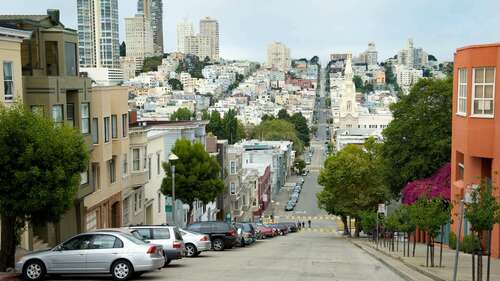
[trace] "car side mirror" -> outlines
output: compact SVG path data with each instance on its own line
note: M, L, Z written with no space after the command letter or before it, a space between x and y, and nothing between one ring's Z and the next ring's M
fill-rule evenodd
M55 251L62 251L63 250L63 246L61 245L59 245L55 247L54 250Z

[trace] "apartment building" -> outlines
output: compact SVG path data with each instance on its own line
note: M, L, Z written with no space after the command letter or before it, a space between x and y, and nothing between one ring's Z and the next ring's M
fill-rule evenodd
M144 58L154 55L154 48L153 33L150 19L143 14L138 14L133 17L125 17L125 40L127 48L126 53L127 57L133 58L136 62L136 69L142 69Z
M453 224L452 231L457 229L459 201L463 199L484 180L491 182L493 195L500 201L499 177L498 172L500 168L500 136L497 132L500 128L500 118L496 115L500 107L500 91L496 84L500 77L496 70L500 65L500 44L487 44L467 46L456 50L454 61L453 101L452 114L452 140L451 199L453 203L453 208L451 212ZM496 224L493 229L491 243L492 256L500 259L500 225ZM462 230L464 234L470 234L470 225L466 219Z
M209 48L205 48L211 51L210 52L208 57L213 60L218 60L220 55L219 52L219 26L218 21L209 17L200 20L199 27L200 37L209 39L206 41L200 41L200 46L204 46L208 43Z
M79 71L78 58L78 36L76 31L65 27L59 20L60 16L58 10L48 10L46 15L0 15L0 26L11 26L26 31L22 34L32 34L29 38L24 37L21 46L21 62L19 66L19 55L11 54L12 63L13 83L7 83L18 87L22 85L23 101L27 108L51 118L57 123L64 123L77 129L82 133L90 151L93 149L91 135L91 124L90 120L91 106L91 80L87 78L78 76ZM85 208L83 202L85 197L94 191L91 173L82 173L82 180L72 207L61 219L58 223L30 227L30 249L36 248L32 241L41 241L40 246L53 245L70 236L85 230ZM19 70L22 75L22 84L19 79ZM18 89L14 89L14 95L19 95Z
M177 51L182 53L186 53L186 40L185 38L189 36L194 36L194 31L192 22L186 21L188 20L184 20L178 23L177 24Z
M280 42L274 42L269 44L267 50L267 66L272 68L276 68L282 71L287 71L291 66L290 49L284 44Z
M138 0L137 5L137 9L138 13L143 14L150 22L152 34L153 44L153 51L155 55L162 55L164 50L163 41L163 5L162 0Z

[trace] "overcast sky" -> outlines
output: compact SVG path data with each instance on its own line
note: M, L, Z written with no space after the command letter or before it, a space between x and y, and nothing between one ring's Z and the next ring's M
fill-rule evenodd
M364 50L369 41L374 41L379 52L379 61L392 55L405 46L407 38L413 38L415 47L423 47L427 52L435 55L440 60L451 60L455 49L465 45L500 41L500 0L419 0L415 1L399 0L163 0L164 8L164 27L166 51L174 51L176 47L176 23L185 17L193 23L197 31L199 18L207 16L218 19L220 28L220 44L222 58L239 59L265 60L267 44L273 41L281 41L289 46L293 58L310 57L317 55L324 60L330 52L350 51L356 54ZM0 0L0 14L44 14L47 8L60 8L62 22L68 27L77 29L76 0ZM136 0L119 0L120 40L124 40L124 17L133 16L136 10Z

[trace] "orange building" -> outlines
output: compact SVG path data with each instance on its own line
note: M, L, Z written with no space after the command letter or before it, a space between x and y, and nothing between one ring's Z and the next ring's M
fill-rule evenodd
M454 223L452 231L457 231L457 215L459 211L459 202L469 190L484 179L492 180L494 195L500 200L499 176L500 166L500 114L500 98L500 87L495 87L495 82L500 79L496 70L500 65L500 43L493 44L469 46L457 49L454 59L453 106L452 111L452 150L451 199L453 203L452 215ZM500 258L500 225L495 225L492 235L492 253L494 257ZM461 234L470 234L470 224L465 220Z

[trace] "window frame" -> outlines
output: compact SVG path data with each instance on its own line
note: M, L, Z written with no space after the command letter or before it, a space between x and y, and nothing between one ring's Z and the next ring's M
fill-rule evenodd
M466 68L459 68L458 71L458 77L457 98L457 104L456 115L463 116L467 116L467 81L468 69ZM462 81L462 72L463 71L465 72L463 76L465 77L465 81ZM463 112L461 109L461 101L465 102L464 103L463 108ZM465 91L463 94L460 89L464 89Z
M51 110L51 116L53 123L59 126L62 126L65 120L64 115L64 104L53 104ZM56 108L60 108L61 110L61 119L62 120L58 121L54 118L54 109Z
M127 137L128 129L128 114L122 114L122 137Z
M234 182L230 182L230 193L231 195L235 195L236 193L236 184Z
M4 88L4 101L13 101L14 99L15 94L14 83L13 62L11 61L3 61L2 67ZM10 80L6 79L5 67L6 65L10 65ZM9 83L10 85L9 90L10 88L11 92L8 96L7 94L7 89L6 84Z
M109 180L111 184L116 183L116 157L114 156L109 160L108 161L108 172Z
M88 102L84 102L80 104L80 112L81 122L81 126L80 130L82 134L87 135L91 133L92 131L91 124L90 107L90 103ZM84 130L85 126L87 130ZM86 109L86 110L83 109L87 108ZM85 125L86 123L86 127Z
M113 114L112 116L111 114L111 135L112 139L117 139L118 137L118 124L117 115Z
M104 117L104 143L106 143L110 142L110 117L108 116L109 117Z
M486 118L490 119L494 118L495 112L495 93L496 71L496 67L492 66L484 66L478 67L473 68L472 79L472 90L471 113L471 117L478 118ZM492 100L492 113L490 114L479 113L475 113L474 108L474 104L476 100L476 86L482 86L483 92L483 97L477 99L481 101ZM491 68L493 69L493 83L488 83L485 81L486 77L486 69ZM476 71L480 69L484 69L483 78L483 82L476 82ZM484 98L485 87L492 85L492 98Z
M133 171L139 171L141 166L140 165L140 149L138 148L133 148L132 150L132 154L133 168L132 166ZM136 160L135 153L137 150L137 158ZM137 169L136 166L136 162L137 164Z
M93 127L91 131L92 133L92 138L93 144L99 144L99 120L97 117L93 117L95 118L92 118L92 127Z

